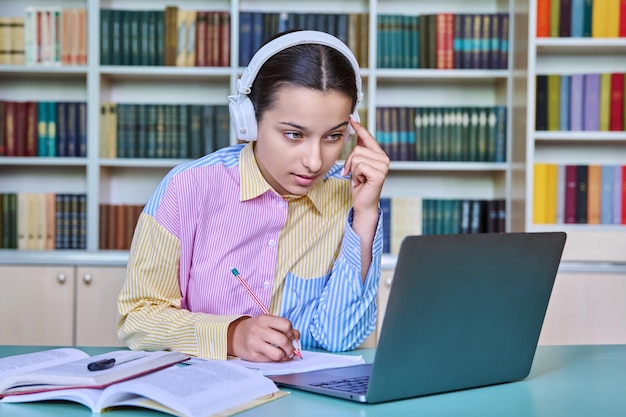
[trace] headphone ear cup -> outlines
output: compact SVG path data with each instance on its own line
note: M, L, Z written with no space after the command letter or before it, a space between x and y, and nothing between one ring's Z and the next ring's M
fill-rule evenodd
M257 125L254 107L250 99L246 96L231 96L229 103L229 109L231 122L235 130L235 133L238 140L247 141L253 141L257 139Z

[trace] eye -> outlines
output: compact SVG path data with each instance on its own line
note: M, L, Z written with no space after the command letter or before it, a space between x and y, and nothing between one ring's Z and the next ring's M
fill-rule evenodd
M303 137L301 133L297 132L285 132L284 135L289 139L294 141L297 140L301 139Z
M335 142L341 140L344 135L341 133L332 133L327 136L327 140L330 142Z

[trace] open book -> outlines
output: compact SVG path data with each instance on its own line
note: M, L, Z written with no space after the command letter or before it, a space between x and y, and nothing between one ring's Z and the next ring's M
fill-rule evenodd
M66 348L59 348L1 358L0 363L0 399L6 395L55 390L69 388L103 388L112 384L133 378L165 368L189 358L178 352L139 352L126 350L114 351L91 357L80 349ZM87 368L90 363L106 359L115 359L118 363L107 369L95 371L91 371Z
M279 390L271 380L254 371L226 361L208 360L186 365L174 366L130 380L111 385L103 389L72 389L6 396L0 402L29 402L47 400L65 400L80 403L90 408L93 413L100 413L119 406L134 406L152 409L182 417L204 417L214 415L225 416L234 414L289 394Z

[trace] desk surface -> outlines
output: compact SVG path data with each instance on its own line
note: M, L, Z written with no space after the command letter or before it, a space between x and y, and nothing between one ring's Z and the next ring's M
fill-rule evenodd
M583 416L624 417L626 413L626 345L604 345L600 346L540 346L537 351L531 373L527 379L518 382L374 405L365 405L293 390L289 396L242 413L237 416L273 417L277 416L314 417L322 416L361 417L391 416L516 417L572 417ZM33 417L57 415L71 417L92 415L87 408L74 403L51 402L26 404L0 404L0 416L23 417ZM136 410L127 408L105 413L110 417L166 416L163 414L141 409ZM44 348L25 346L0 346L0 357L39 350ZM91 355L104 352L115 348L81 348ZM373 358L373 349L363 350L365 358Z

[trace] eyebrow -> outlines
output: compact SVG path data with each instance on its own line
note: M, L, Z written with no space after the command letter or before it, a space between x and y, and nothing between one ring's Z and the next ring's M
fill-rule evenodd
M308 131L308 129L295 123L289 122L279 122L279 124L287 125L299 130L306 131ZM342 122L335 126L332 127L327 131L331 131L347 125L350 123L346 121Z

